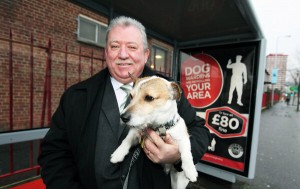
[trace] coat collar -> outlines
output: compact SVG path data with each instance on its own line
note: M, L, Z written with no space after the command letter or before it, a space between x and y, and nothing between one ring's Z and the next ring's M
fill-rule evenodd
M95 75L86 80L81 82L76 85L75 86L75 90L86 90L87 94L87 101L84 119L85 126L82 128L81 133L84 133L85 131L90 125L87 124L88 119L91 119L97 121L98 119L98 115L96 115L96 112L99 112L100 108L101 107L96 107L94 106L97 99L98 98L101 100L103 97L104 93L105 81L106 79L109 75L108 69L106 68ZM95 122L92 124L95 125Z

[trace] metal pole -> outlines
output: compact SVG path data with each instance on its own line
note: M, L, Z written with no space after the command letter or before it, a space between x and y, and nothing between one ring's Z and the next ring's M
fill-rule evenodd
M79 47L79 58L78 71L78 79L80 83L81 80L81 47Z
M52 77L52 44L51 39L49 39L48 46L49 51L48 52L47 58L48 64L48 69L49 67L47 75L48 81L47 85L48 91L48 107L47 122L47 126L50 126L50 122L52 114L52 100L51 102L52 94L52 89L51 91L52 83L51 81Z
M299 111L300 97L299 99L300 95L300 71L298 71L298 74L297 74L299 78L298 85L298 95L297 106L297 110L299 113Z
M278 52L278 41L280 37L277 37L276 42L276 47L275 56L273 69L275 69L277 68ZM275 91L274 87L275 89L274 85L278 82L274 83L272 83L272 96L271 107L273 107L274 103L274 89ZM272 71L272 78L273 76L273 70Z
M68 64L68 46L66 43L65 48L65 71L64 69L65 72L64 77L65 75L64 82L64 87L65 91L67 87L67 79L68 75L67 77L68 72L67 71L68 67L67 62Z
M90 74L92 77L93 73L93 69L94 65L93 66L94 63L94 59L93 61L94 56L94 52L92 48L91 57L91 65Z
M10 131L14 130L13 129L13 102L14 104L13 97L13 42L12 31L10 28L10 33L9 50L9 70L9 102L10 100L9 107L9 119ZM13 148L13 144L10 144L10 149L9 147L10 155L10 172L11 174L14 170L14 157Z
M278 45L279 39L284 37L288 38L292 36L290 35L287 35L283 36L278 36L276 40L276 51L274 63L274 68L272 69L276 69L277 68L278 60ZM274 93L275 87L273 86L277 84L277 82L273 84L272 82L273 87L272 88L272 97L271 106L275 105L274 104Z
M34 78L34 47L33 49L34 41L33 35L31 32L31 36L30 51L30 127L32 130L33 126L33 107L34 91L34 80L33 82Z
M31 32L30 54L30 129L34 128L33 127L33 107L34 89L34 80L33 82L34 78L34 47L33 49L34 41L33 35ZM33 154L33 141L30 141L30 152L29 161L30 167L32 167L34 166L33 159L34 159Z

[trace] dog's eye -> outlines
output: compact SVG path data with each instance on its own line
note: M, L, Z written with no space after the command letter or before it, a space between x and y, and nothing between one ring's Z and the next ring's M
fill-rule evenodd
M145 96L145 101L150 102L154 100L154 98L152 96L148 95Z

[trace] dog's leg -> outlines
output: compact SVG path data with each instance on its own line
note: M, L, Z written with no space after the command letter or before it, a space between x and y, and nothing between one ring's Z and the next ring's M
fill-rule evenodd
M181 154L182 167L183 171L188 179L192 182L195 182L197 179L198 173L195 166L193 162L193 159L191 151L191 145L187 128L185 124L183 119L181 119L178 124L169 130L169 132L172 138L176 140L178 144L180 154Z
M193 158L191 152L191 145L188 136L178 141L179 150L181 154L182 168L187 178L192 182L198 181L197 180L198 173L195 166L193 162Z
M187 186L189 182L188 178L185 175L183 171L181 172L177 172L174 167L170 172L171 179L171 183L172 189L185 189Z
M137 144L139 135L138 130L134 129L130 129L128 134L124 140L123 140L121 144L114 152L111 156L111 160L109 160L113 163L121 162L123 161L125 156L129 153L130 147L136 144Z

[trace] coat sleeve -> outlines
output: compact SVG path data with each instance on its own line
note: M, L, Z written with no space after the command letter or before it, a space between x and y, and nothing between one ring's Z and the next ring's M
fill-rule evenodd
M78 170L76 169L74 157L69 142L66 130L65 111L64 105L66 102L66 94L64 94L61 99L59 106L53 116L51 121L50 128L48 132L42 141L40 148L40 156L39 154L38 162L41 167L41 176L44 182L48 189L65 189L69 188L76 189L81 189L83 188L79 182L78 174Z
M211 140L211 135L209 131L205 126L205 120L202 118L196 115L196 111L195 110L190 104L184 95L182 95L180 100L178 104L178 110L180 115L184 120L188 128L188 131L190 135L191 147L192 154L193 156L193 160L195 164L199 162L201 158L204 154L206 152Z

